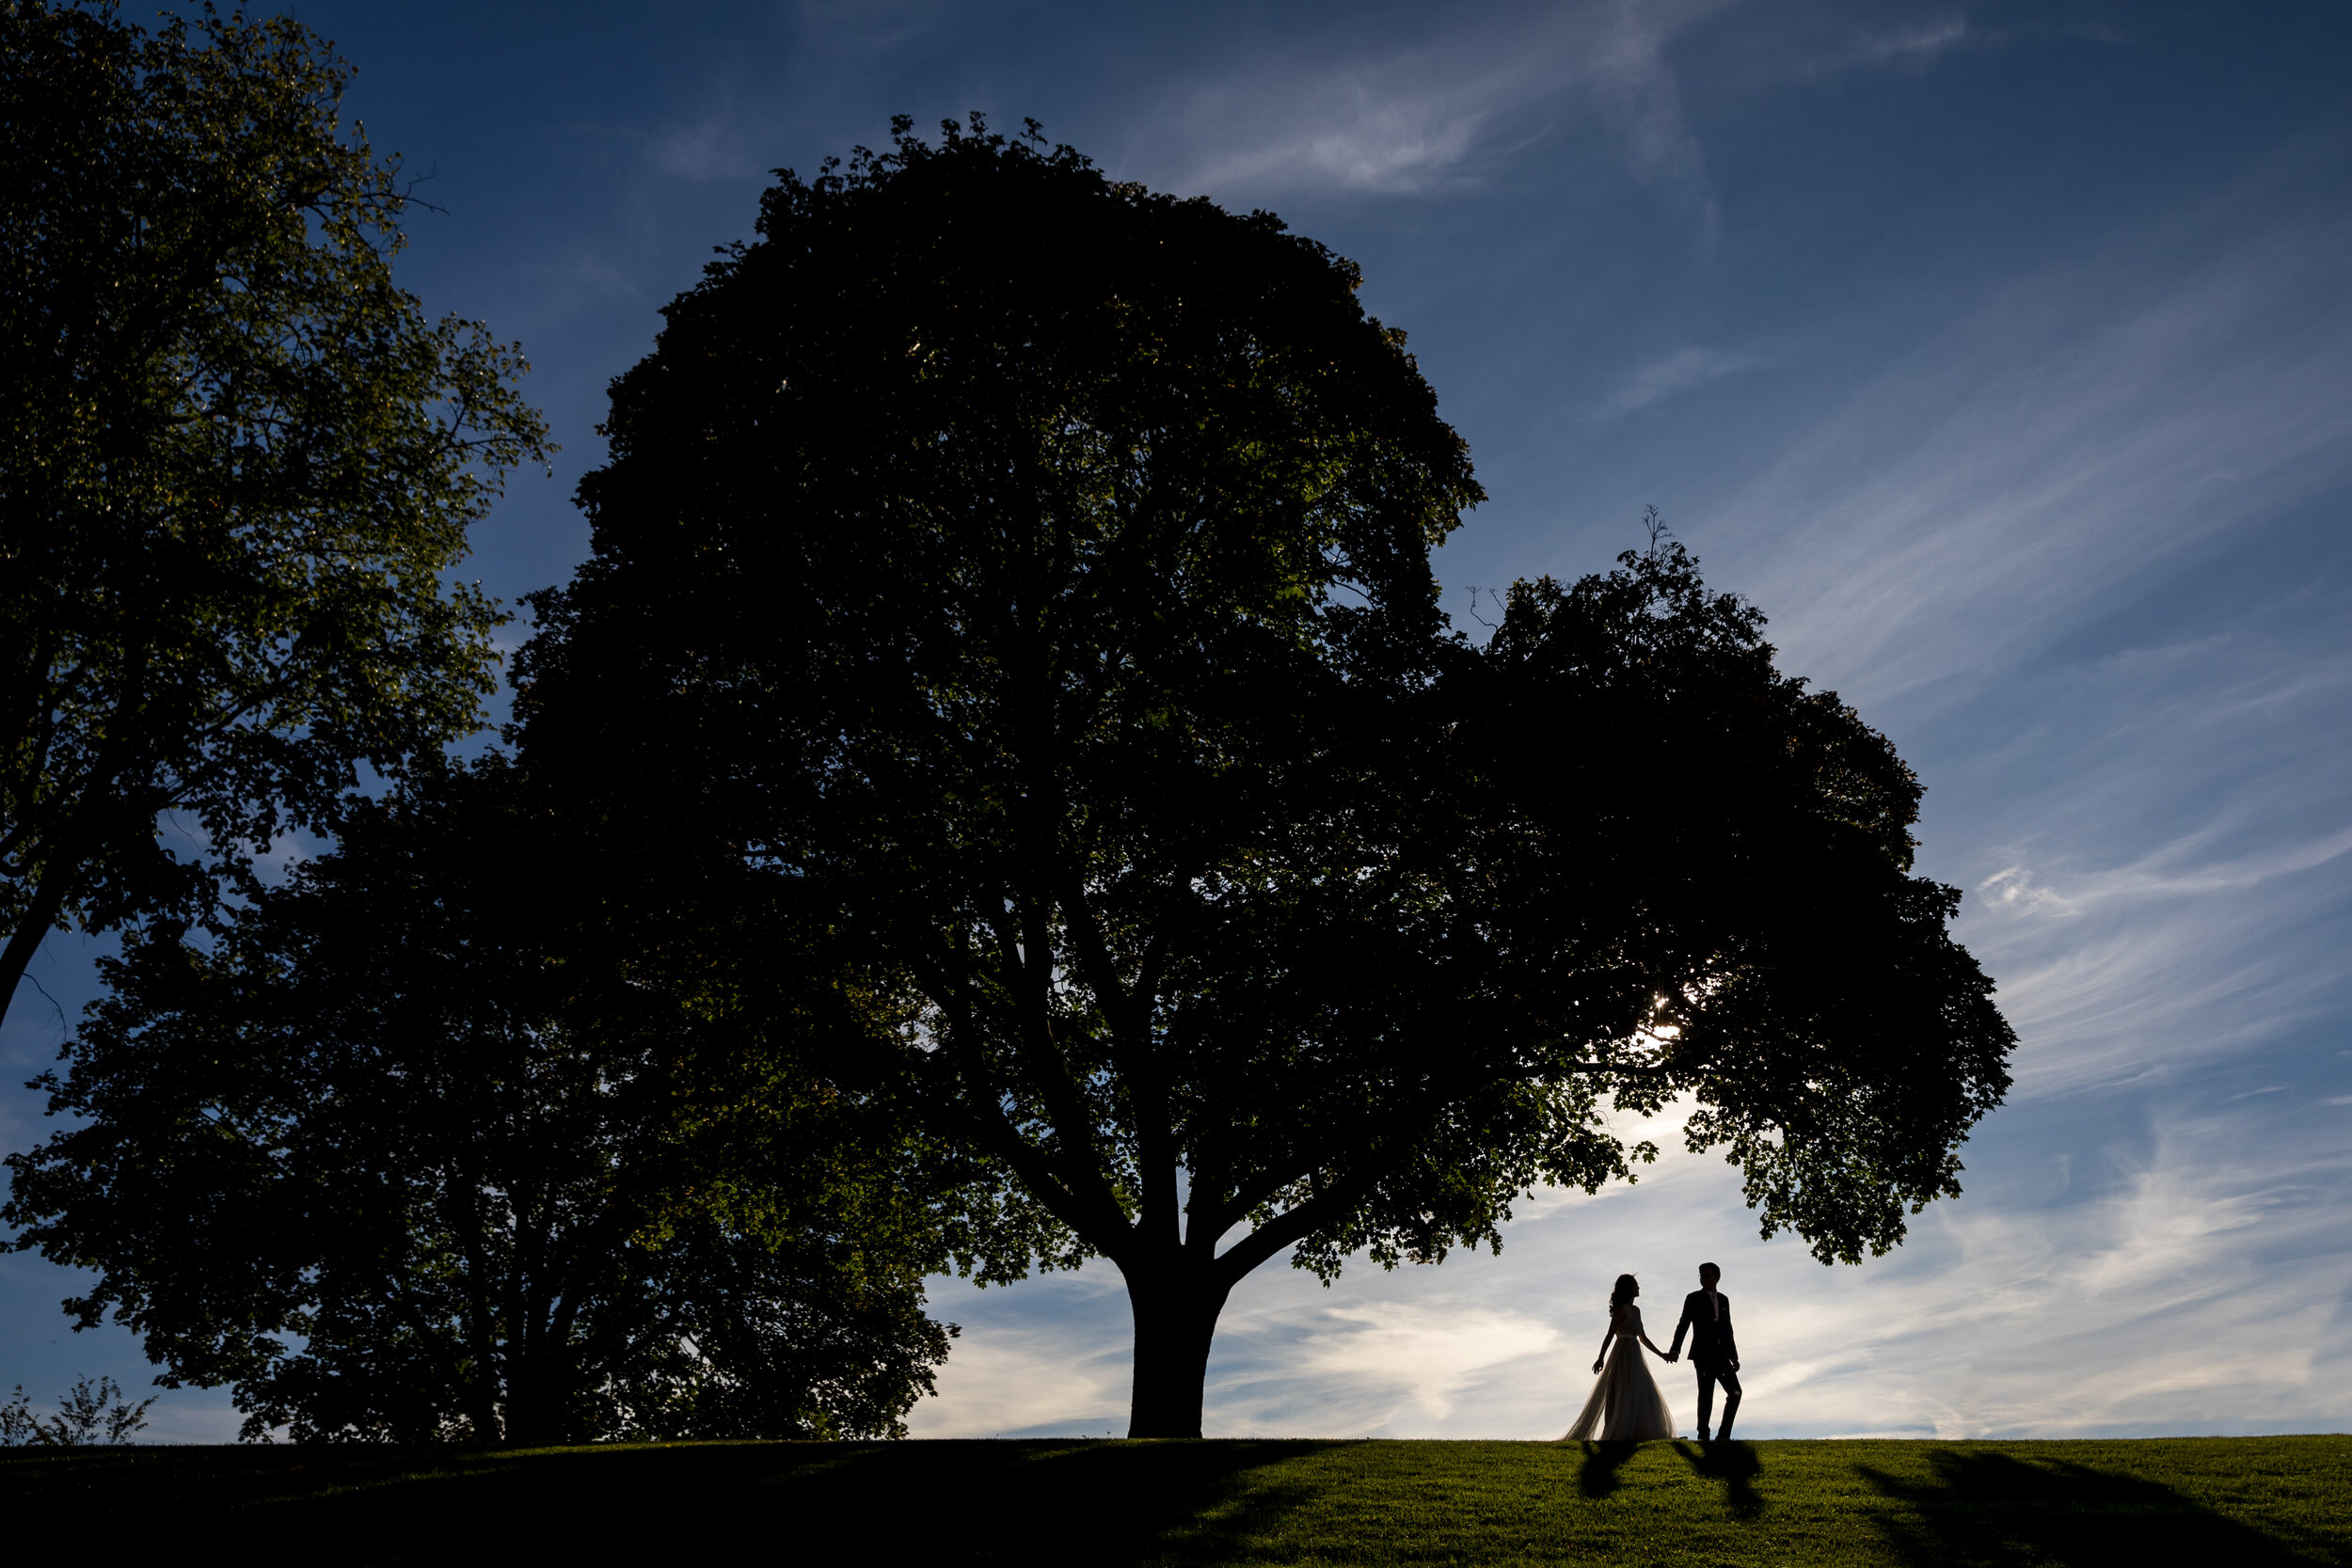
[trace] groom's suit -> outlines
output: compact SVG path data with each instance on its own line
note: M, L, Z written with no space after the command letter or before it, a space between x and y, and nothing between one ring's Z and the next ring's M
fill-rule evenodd
M1727 1441L1742 1393L1736 1370L1739 1358L1728 1299L1722 1292L1700 1290L1688 1294L1669 1354L1680 1353L1686 1332L1692 1337L1692 1356L1698 1379L1698 1423L1702 1438L1706 1437L1712 1409L1715 1384L1721 1383L1725 1396L1721 1438Z

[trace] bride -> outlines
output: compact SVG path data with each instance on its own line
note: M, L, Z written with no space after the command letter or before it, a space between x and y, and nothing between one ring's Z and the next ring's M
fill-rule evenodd
M1592 1394L1562 1441L1601 1440L1606 1442L1671 1439L1675 1434L1673 1417L1643 1358L1640 1346L1669 1360L1646 1336L1634 1299L1639 1293L1638 1282L1630 1274L1618 1275L1611 1299L1611 1317L1600 1357L1593 1365L1598 1377Z

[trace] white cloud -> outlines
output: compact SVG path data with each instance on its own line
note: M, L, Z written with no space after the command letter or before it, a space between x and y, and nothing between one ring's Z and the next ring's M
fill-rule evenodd
M2036 882L2028 868L2012 864L1981 880L1978 888L1979 895L1998 909L2032 911L2047 911L2063 914L2074 912L2075 902Z
M1637 366L1603 403L1599 417L1608 419L1641 410L1677 395L1746 370L1755 362L1749 356L1698 347L1688 347Z
M1858 36L1838 63L1845 66L1872 67L1896 63L1914 64L1931 59L1963 44L1971 36L1965 16L1957 13Z
M1441 1310L1407 1304L1375 1303L1327 1308L1295 1363L1301 1375L1332 1379L1362 1389L1377 1389L1410 1404L1426 1418L1443 1422L1463 1404L1463 1395L1495 1369L1554 1351L1564 1338L1554 1326L1523 1314L1476 1307Z
M1882 69L1924 69L1956 49L1990 41L1970 25L1964 14L1954 12L1920 16L1885 25L1866 25L1812 40L1782 56L1778 62L1788 80L1809 81L1850 71Z
M877 53L899 48L930 34L939 24L939 7L929 0L801 0L797 8L803 43L828 52Z
M646 159L657 171L687 180L703 181L734 177L756 171L756 162L750 156L740 119L732 113L719 112L700 116L691 121L671 123L645 136Z
M1129 1392L1129 1345L1115 1338L1097 1338L1077 1355L1060 1330L1041 1332L1005 1327L984 1337L969 1336L956 1346L939 1376L937 1397L920 1402L908 1418L912 1435L927 1437L978 1437L1012 1435L1042 1431L1057 1435L1125 1434Z
M1444 30L1405 44L1332 58L1329 36L1303 40L1271 58L1259 56L1176 93L1169 119L1180 139L1156 175L1163 182L1227 198L1318 190L1391 194L1425 193L1475 184L1494 160L1565 117L1597 117L1618 144L1629 176L1682 207L1711 239L1716 200L1663 49L1677 33L1727 0L1678 0L1646 7L1592 4L1549 9L1530 25L1471 28L1450 17Z
M1424 196L1480 185L1510 153L1561 128L1596 121L1614 147L1626 175L1686 218L1704 248L1713 244L1720 224L1716 191L1684 103L1690 87L1669 55L1705 24L1740 10L1732 0L1586 0L1486 19L1434 12L1417 36L1357 42L1358 28L1324 28L1271 42L1253 34L1248 54L1209 69L1169 95L1149 127L1148 178L1226 199L1326 192ZM1922 67L1979 39L1961 14L1938 9L1887 21L1878 12L1825 27L1767 15L1741 30L1738 73L1769 81L1809 81L1853 71Z

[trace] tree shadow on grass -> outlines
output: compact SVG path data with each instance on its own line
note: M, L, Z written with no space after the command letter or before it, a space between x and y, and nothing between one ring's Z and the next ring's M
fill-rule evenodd
M1725 1508L1732 1517L1742 1522L1753 1521L1764 1512L1764 1502L1755 1490L1754 1480L1763 1468L1755 1451L1748 1444L1726 1440L1704 1445L1677 1441L1673 1447L1698 1475L1722 1481Z
M2223 1516L2162 1483L2057 1460L2025 1461L2007 1453L1946 1450L1929 1455L1932 1480L1897 1477L1865 1465L1858 1472L1884 1497L1903 1506L1875 1521L1886 1541L1905 1562L1940 1567L2026 1562L2072 1565L2195 1561L2246 1568L2281 1568L2316 1562L2253 1528Z
M1305 1475L1285 1476L1282 1466L1338 1445L1327 1442L1224 1441L1145 1444L1105 1443L1057 1449L1031 1462L1030 1496L1016 1507L1020 1525L1034 1530L1036 1520L1053 1520L1052 1538L1002 1553L996 1560L1089 1563L1223 1564L1240 1560L1319 1490ZM893 1464L883 1484L892 1484L898 1466Z
M1104 1443L1012 1441L887 1444L699 1444L590 1450L392 1450L367 1447L116 1450L39 1466L0 1463L0 1506L8 1510L13 1544L81 1538L93 1509L119 1517L135 1509L132 1548L206 1536L235 1540L254 1557L291 1556L359 1563L652 1560L750 1551L792 1560L968 1563L1210 1564L1243 1558L1316 1490L1283 1466L1335 1445L1316 1442Z

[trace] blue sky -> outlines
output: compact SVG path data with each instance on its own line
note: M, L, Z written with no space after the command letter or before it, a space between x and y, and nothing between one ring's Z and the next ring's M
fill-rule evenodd
M1893 737L1928 784L1921 867L1967 891L1962 927L2022 1036L2015 1091L1967 1148L1967 1195L1920 1215L1905 1248L1859 1268L1822 1269L1790 1239L1760 1243L1726 1166L1677 1155L1632 1188L1523 1203L1502 1253L1319 1285L1277 1264L1237 1292L1211 1367L1210 1433L1555 1436L1582 1400L1610 1277L1637 1271L1659 1317L1711 1257L1740 1310L1748 1434L2038 1435L2344 1430L2352 1423L2352 20L2329 5L1661 3L1471 7L960 6L908 4L294 6L361 67L349 106L431 182L402 275L425 300L522 341L563 451L554 479L518 475L469 567L507 598L564 576L586 544L570 486L596 460L602 395L714 245L747 234L764 173L883 139L889 115L1035 117L1120 177L1283 216L1363 265L1368 308L1406 331L1491 495L1438 561L1457 618L1477 588L1602 567L1656 503L1710 576L1766 610L1786 667L1838 690ZM942 1281L933 1305L966 1331L914 1430L937 1435L1123 1431L1128 1320L1116 1272L1092 1270L982 1293ZM148 1376L127 1333L66 1334L62 1270L0 1259L0 1383L45 1395L81 1371ZM88 983L88 943L57 941L1 1038L0 1077L12 1086L47 1061ZM152 1436L228 1436L225 1395L166 1395ZM0 1143L40 1136L38 1097L0 1092Z

